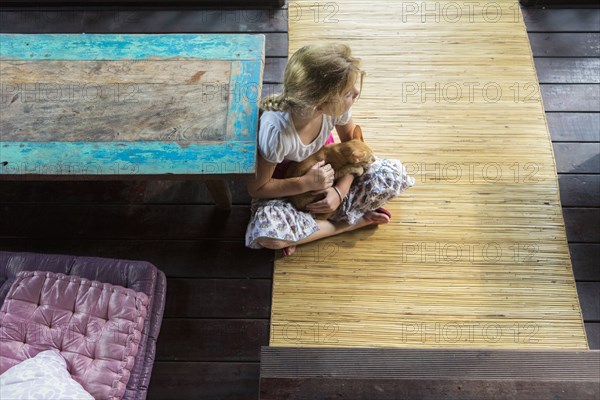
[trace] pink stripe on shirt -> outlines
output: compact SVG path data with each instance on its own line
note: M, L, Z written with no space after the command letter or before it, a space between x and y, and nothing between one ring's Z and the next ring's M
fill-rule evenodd
M283 160L281 163L277 164L277 165L272 176L272 178L277 179L284 179L285 175L285 173L291 161L287 160ZM331 132L324 144L325 145L329 145L335 143L335 141L332 133Z

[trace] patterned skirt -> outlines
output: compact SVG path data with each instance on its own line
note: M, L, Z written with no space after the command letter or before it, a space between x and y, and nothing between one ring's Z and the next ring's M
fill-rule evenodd
M355 179L346 198L338 208L336 212L330 219L335 222L345 222L352 225L367 212L377 209L410 187L414 185L415 180L407 174L405 167L398 160L376 158L376 160L363 175ZM255 249L263 248L256 241L260 238L266 238L284 240L293 243L304 239L319 230L315 219L310 213L299 211L287 199L253 199L251 205L251 216L245 236L245 242L247 247Z

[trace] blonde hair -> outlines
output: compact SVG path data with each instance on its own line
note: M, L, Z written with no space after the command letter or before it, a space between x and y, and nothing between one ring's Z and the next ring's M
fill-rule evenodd
M284 72L283 92L269 96L261 101L260 108L267 111L287 111L293 109L306 109L327 103L332 103L337 113L341 114L343 107L343 97L354 85L359 77L361 90L365 72L360 69L360 58L352 57L350 47L344 44L335 43L321 45L307 45L296 51L290 58Z

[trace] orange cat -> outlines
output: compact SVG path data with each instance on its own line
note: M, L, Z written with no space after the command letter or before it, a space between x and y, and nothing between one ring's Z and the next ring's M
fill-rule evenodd
M285 176L287 178L303 176L315 163L324 160L326 164L330 164L335 172L335 180L344 175L353 174L360 177L368 166L375 160L371 149L363 142L362 133L360 127L356 126L353 136L355 139L346 142L325 146L317 152L301 162L291 162L287 170ZM315 195L308 192L289 197L292 204L299 210L304 210L307 205L323 198L323 196ZM324 220L331 217L334 213L327 213L323 214L315 214L315 218Z

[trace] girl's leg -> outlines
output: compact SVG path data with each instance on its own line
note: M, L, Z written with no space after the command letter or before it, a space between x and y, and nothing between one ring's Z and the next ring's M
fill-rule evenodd
M284 255L288 256L294 253L296 246L312 242L321 239L357 229L374 224L384 224L390 221L387 215L373 211L370 211L351 225L341 222L334 222L327 220L316 220L319 230L307 237L297 242L293 242L282 240L262 238L256 240L262 246L271 249L283 249Z
M364 216L376 218L384 218L382 213L373 212L393 198L415 184L414 178L408 175L405 168L399 161L395 160L377 158L376 160L363 175L354 180L347 198L332 219L336 221L345 221L351 224Z
M252 214L246 232L246 246L252 248L256 249L265 247L270 248L284 248L279 243L283 242L287 244L300 241L318 231L318 226L315 220L310 214L298 211L289 201L278 199L271 200L253 200L252 205Z

